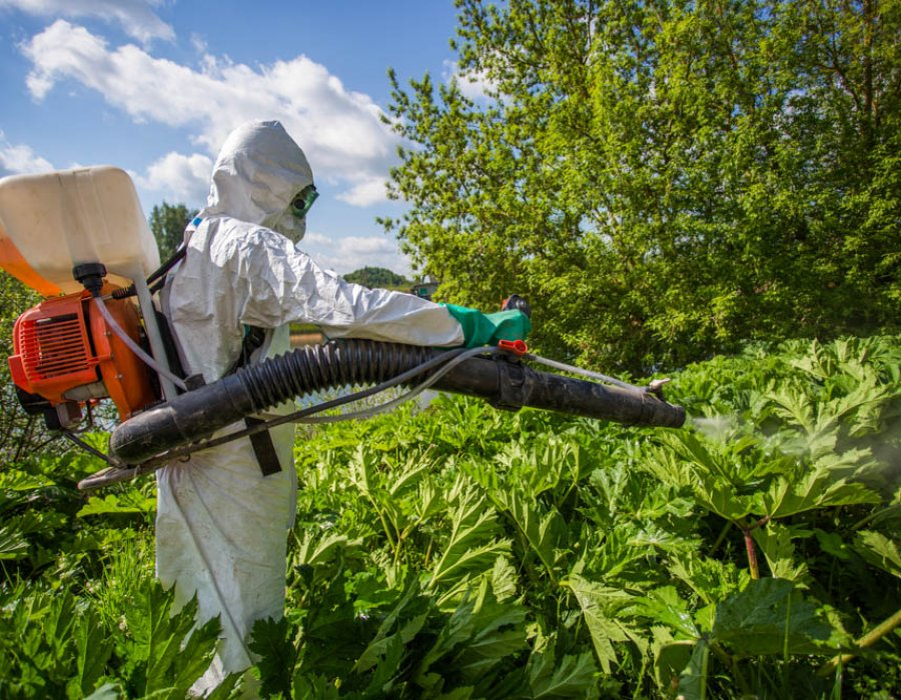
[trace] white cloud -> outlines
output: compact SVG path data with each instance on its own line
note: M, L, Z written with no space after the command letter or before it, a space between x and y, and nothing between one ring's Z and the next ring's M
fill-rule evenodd
M206 202L209 186L209 179L213 163L211 158L201 154L186 156L173 151L148 166L147 176L135 175L136 184L143 189L159 194L160 198L171 203L184 202L191 208L201 208Z
M0 8L13 8L29 14L44 17L68 17L72 18L89 17L118 22L128 35L146 44L155 39L172 40L176 37L171 26L164 22L153 12L152 7L160 3L143 0L0 0Z
M368 177L352 187L350 190L337 196L338 199L354 206L363 207L386 200L386 179L383 177Z
M0 176L46 172L54 169L52 164L44 158L36 154L30 146L20 144L16 145L9 143L4 133L0 130Z
M465 96L474 100L485 99L491 92L494 86L492 82L485 75L481 74L471 73L465 74L460 71L459 65L456 61L444 60L444 67L443 78L447 83L456 80L461 93Z
M411 265L406 257L398 252L396 244L387 238L379 236L334 238L320 232L308 232L299 247L310 255L323 267L334 270L340 274L346 274L364 267L382 267L406 276L411 275Z
M193 129L195 141L214 155L230 130L250 118L278 118L304 149L318 177L345 184L349 189L339 197L351 204L363 206L387 199L383 188L376 182L383 182L394 159L396 136L380 121L381 109L366 95L348 90L325 67L302 55L289 61L253 67L205 54L199 71L155 56L132 44L111 49L102 38L60 19L22 46L23 54L34 63L26 81L33 98L39 101L60 81L72 80L98 92L108 103L122 110L138 122L148 121Z

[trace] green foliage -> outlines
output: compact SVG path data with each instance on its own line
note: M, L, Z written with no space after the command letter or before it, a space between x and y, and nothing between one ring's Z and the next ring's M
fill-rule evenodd
M155 205L151 211L149 221L150 229L157 241L161 261L165 261L171 257L182 243L186 226L195 216L197 212L192 212L183 204L171 205L164 202L160 205Z
M375 267L365 267L344 275L346 281L362 285L371 288L381 288L385 289L402 288L407 289L411 284L406 278L385 268Z
M289 544L286 616L256 623L249 643L258 660L251 670L262 697L370 698L821 697L888 695L898 686L901 567L898 535L901 519L899 338L874 338L747 348L744 353L690 366L673 377L669 398L687 406L693 423L684 429L643 431L535 411L501 412L475 400L445 397L363 422L322 425L297 441L298 521ZM218 621L195 624L196 602L175 612L172 596L153 580L153 480L122 485L86 500L71 485L98 464L93 457L65 455L20 463L0 473L3 567L0 588L0 694L4 697L183 697L212 659L218 635ZM215 691L218 698L237 697L251 680L232 675Z
M818 696L836 692L835 682L815 672L830 656L855 649L855 637L877 631L880 652L859 660L852 687L892 688L898 642L877 623L893 617L899 588L892 576L898 553L890 531L898 516L893 500L901 475L892 471L899 445L897 337L748 349L744 355L692 366L676 376L672 392L697 416L694 429L645 433L531 412L500 414L470 400L437 400L421 415L401 412L361 424L329 426L298 448L301 524L293 554L288 640L294 640L293 688L328 688L331 694L375 697L508 697L612 695L710 697L755 694L777 697ZM493 639L488 658L477 657L478 681L467 678L468 644L478 638ZM552 658L557 676L542 676Z
M392 176L391 194L411 207L402 219L382 222L397 234L422 271L441 278L443 299L487 309L513 290L530 299L536 323L532 341L548 355L633 370L664 365L672 367L738 347L740 340L834 336L897 327L899 198L901 137L901 57L896 39L901 31L901 5L896 1L854 3L770 0L644 2L523 0L498 5L458 0L458 82L438 85L428 75L402 88L394 77L390 123L408 143ZM485 92L474 99L467 87L474 80Z

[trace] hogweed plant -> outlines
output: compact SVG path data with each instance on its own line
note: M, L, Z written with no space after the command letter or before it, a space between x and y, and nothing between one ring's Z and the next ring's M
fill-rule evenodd
M261 696L279 698L589 698L888 697L901 683L899 641L901 486L901 376L898 338L871 338L750 348L736 357L718 357L675 373L669 397L686 406L693 422L684 429L644 431L534 411L501 412L475 400L446 397L362 422L300 430L295 450L299 480L297 521L288 543L286 616L257 623L249 643L257 660L248 677L229 677L213 697L239 697L254 682ZM72 487L80 476L97 468L85 458L66 455L10 465L0 473L0 562L4 566L0 598L0 695L7 697L184 697L215 651L218 624L194 625L192 604L176 612L171 595L152 580L154 481L133 482L88 499Z

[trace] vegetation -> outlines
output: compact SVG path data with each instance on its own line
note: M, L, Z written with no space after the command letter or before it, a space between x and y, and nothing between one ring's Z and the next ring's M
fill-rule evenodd
M426 273L442 278L441 297L489 310L511 291L527 296L534 310L535 341L547 356L626 371L676 367L667 397L686 407L691 423L682 430L640 430L533 411L501 412L475 400L447 397L363 422L306 427L297 440L298 520L289 542L287 615L255 625L252 643L262 695L286 698L893 698L901 688L901 342L897 329L901 158L901 2L814 0L647 1L511 0L498 6L458 0L460 75L484 81L485 97L468 98L459 83L436 87L428 76L403 90L393 76L392 125L409 141L392 176L392 194L411 205L403 219L384 221ZM153 577L154 481L146 478L87 498L74 484L103 465L90 455L58 449L36 419L21 413L6 373L0 379L0 698L183 698L214 655L219 623L194 624L195 603L178 610ZM0 275L0 349L8 353L12 320L36 299L7 275ZM150 216L164 258L173 252L191 215L185 206L162 204ZM386 269L365 267L347 278L374 287L408 284ZM229 677L211 698L239 697L245 678ZM105 435L84 436L103 450Z
M345 280L371 288L380 288L384 289L401 288L404 292L413 284L404 277L385 268L367 266L347 274L343 276Z
M5 360L12 352L13 325L18 315L38 303L40 297L8 274L0 271L0 357L4 358L0 366L0 465L9 462L15 462L27 455L39 450L47 443L48 437L43 430L43 421L40 416L29 416L22 411L10 374L9 367Z
M290 545L287 614L283 620L258 623L253 633L264 697L435 698L668 697L703 698L892 697L901 685L901 564L898 535L901 518L901 337L748 347L743 354L694 365L675 375L670 394L696 418L688 429L644 431L532 411L504 413L474 400L442 397L420 412L407 409L367 421L306 429L296 448L300 482L297 524ZM215 623L190 633L193 609L172 615L170 598L152 579L153 480L148 478L87 499L73 489L74 480L99 466L90 456L71 453L9 464L0 472L2 585L0 593L0 697L182 697L214 652ZM216 697L238 693L240 680L232 676Z
M189 211L186 205L182 204L171 205L164 202L160 205L154 206L149 217L150 228L158 243L160 258L163 262L169 259L183 242L185 228L197 213Z
M459 0L459 74L485 86L485 99L467 98L460 84L435 85L428 75L404 90L395 79L390 123L409 144L392 176L392 194L412 207L401 220L384 220L423 270L442 279L441 295L451 301L487 308L512 291L528 297L535 312L535 341L550 356L634 370L681 365L717 352L734 351L742 341L861 334L897 326L901 287L898 244L901 215L901 4L896 0L849 2L810 0L651 1L647 2L516 0L498 5Z

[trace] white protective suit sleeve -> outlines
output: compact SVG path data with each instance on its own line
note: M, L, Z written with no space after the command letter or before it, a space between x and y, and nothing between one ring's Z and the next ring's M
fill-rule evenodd
M289 240L262 224L279 220L294 195L312 182L312 174L301 151L277 122L255 122L239 128L227 139L214 168L209 206L200 213L200 223L188 229L188 252L171 276L164 303L190 371L202 373L208 382L217 380L230 368L240 352L245 324L268 329L266 344L251 358L255 362L290 350L288 322L318 323L329 337L353 336L432 346L456 346L464 342L462 329L445 308L410 295L368 289L347 282L320 267ZM296 477L292 464L293 426L285 425L270 431L282 470L264 478L247 438L194 454L188 462L171 464L158 472L157 573L164 585L175 585L177 602L182 604L197 594L199 623L219 615L224 635L216 660L194 691L202 694L217 685L225 674L243 670L253 663L245 642L255 620L283 615L287 535L295 513Z

